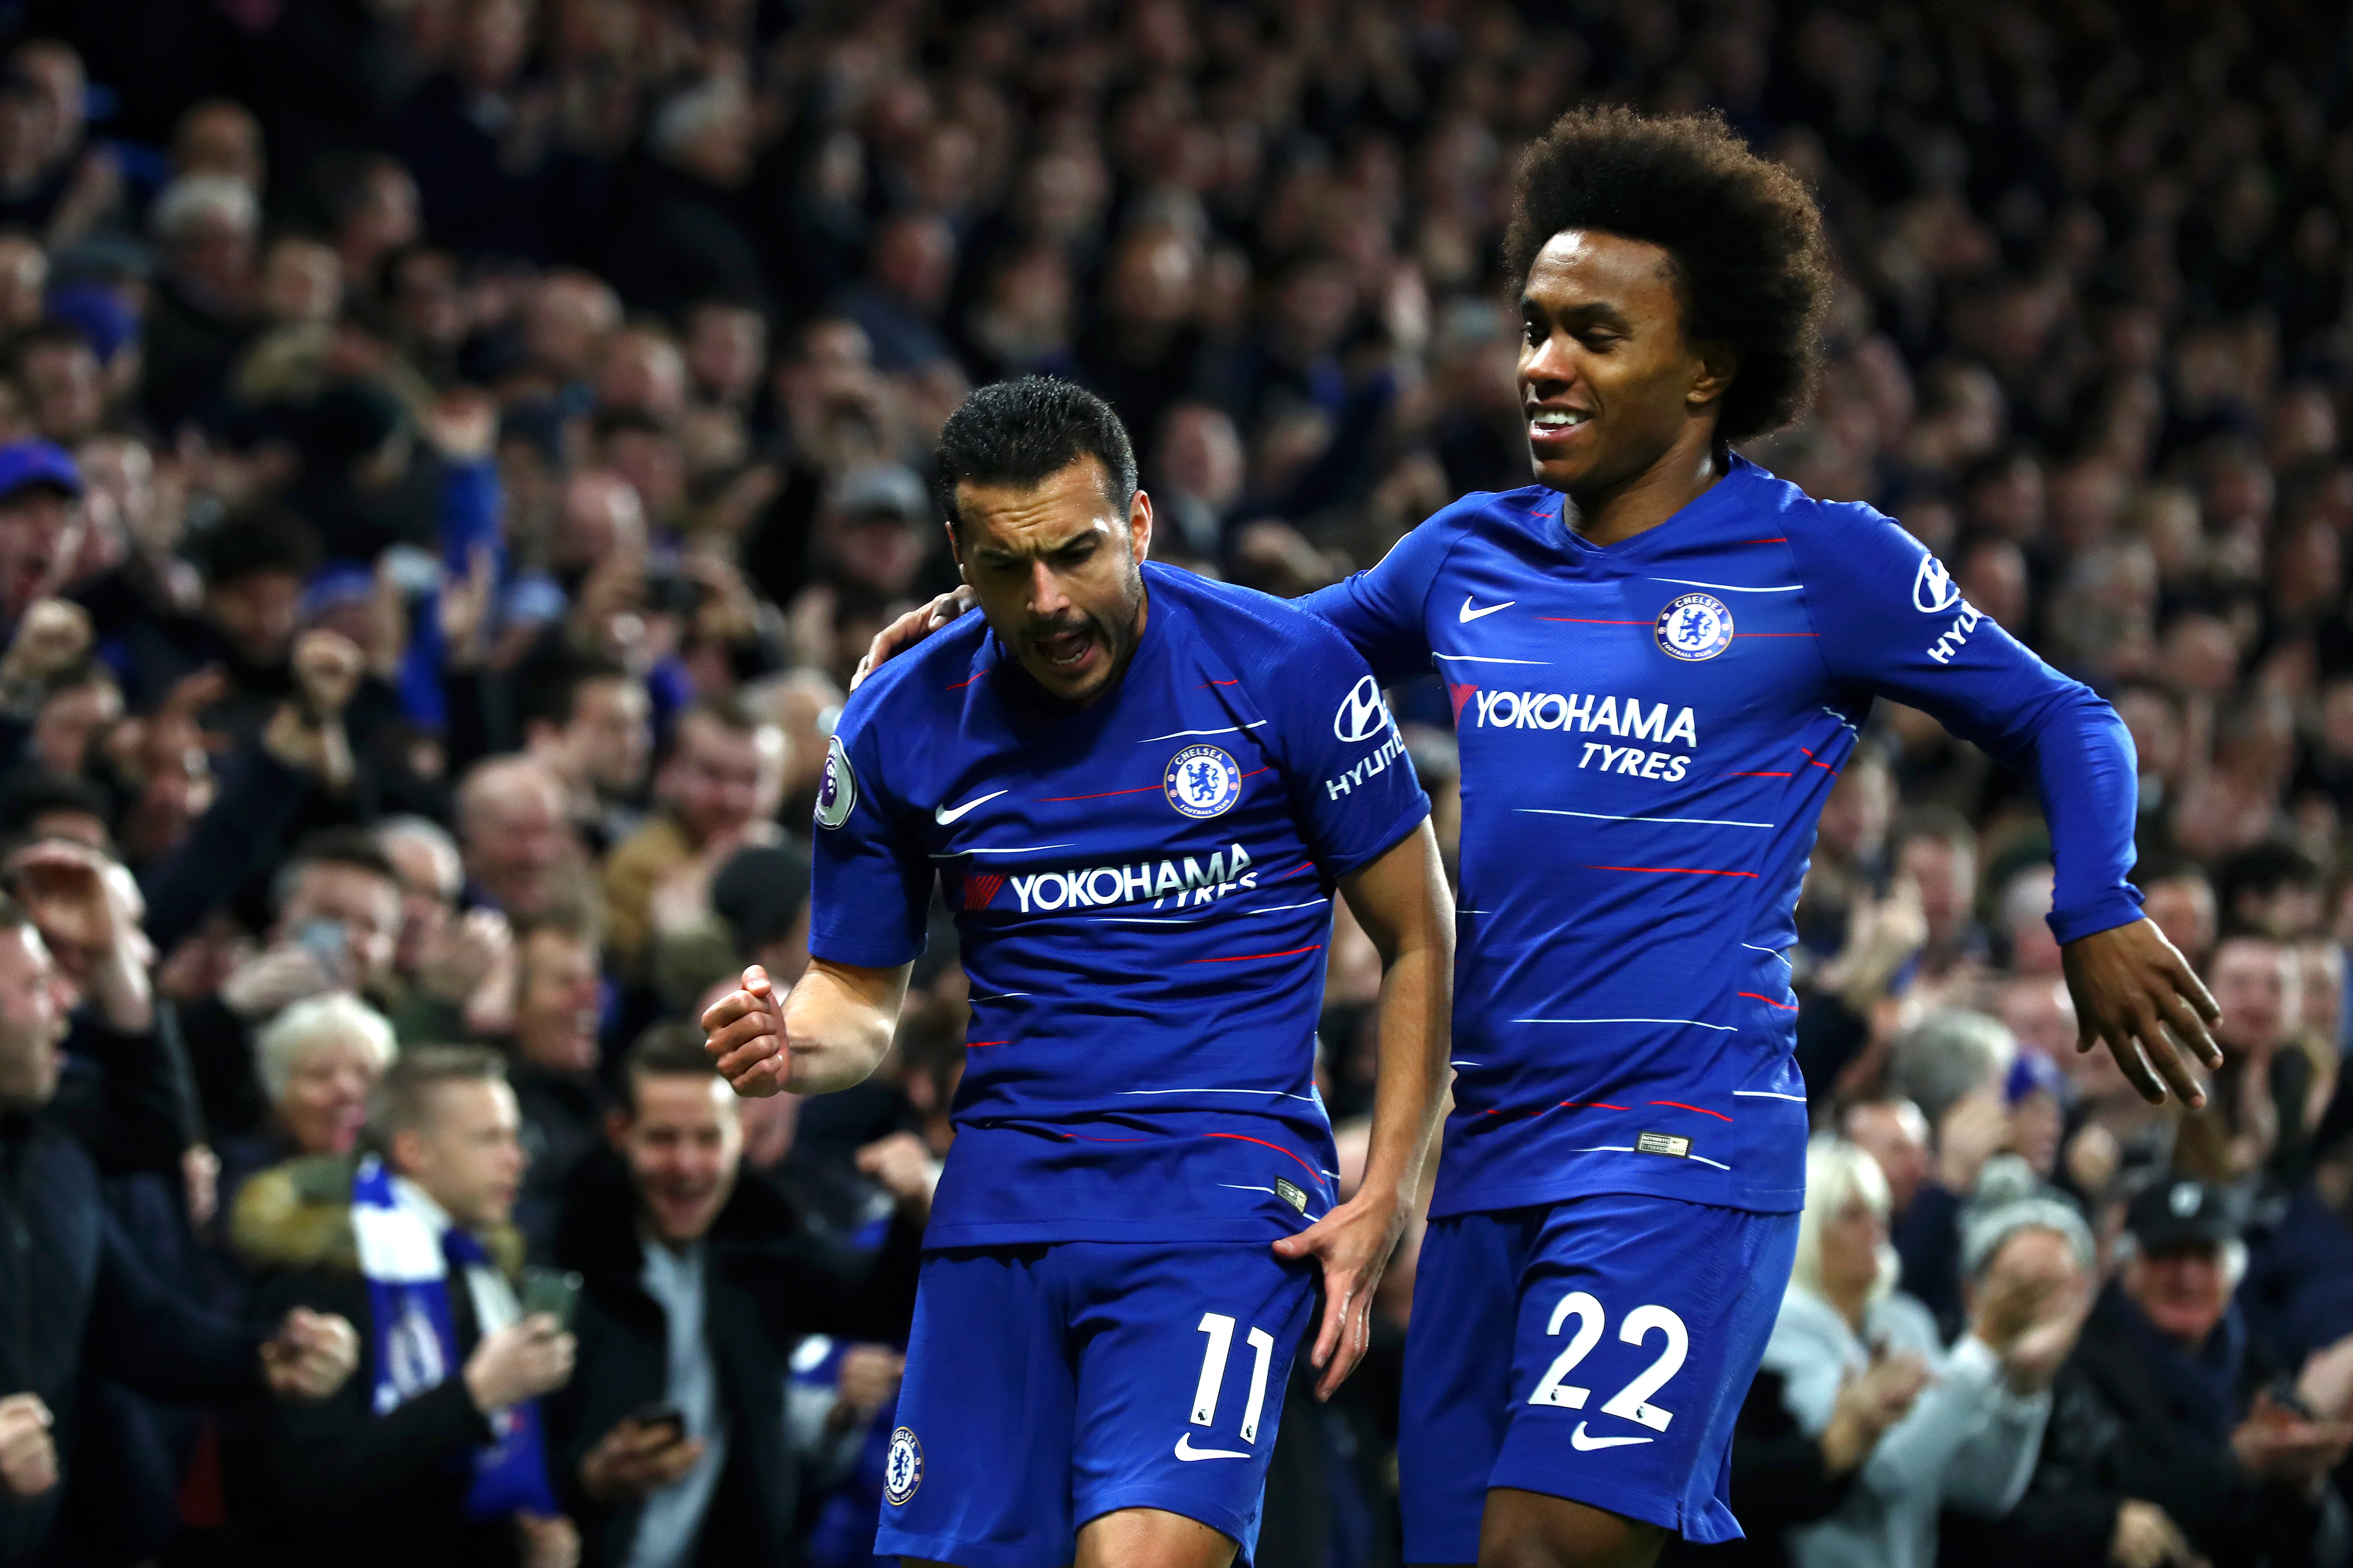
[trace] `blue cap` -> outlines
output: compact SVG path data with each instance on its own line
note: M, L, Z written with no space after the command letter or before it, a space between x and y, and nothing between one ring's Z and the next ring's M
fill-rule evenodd
M43 485L69 497L79 497L85 489L79 469L70 456L54 443L39 439L26 439L0 446L0 501L5 501L23 489Z
M2064 1100L2067 1083L2063 1070L2045 1055L2031 1049L2021 1049L2013 1061L2005 1080L2005 1101L2011 1106L2036 1093L2049 1093Z
M314 576L306 586L298 607L298 617L307 623L341 605L368 599L375 590L375 574L363 564L339 562L328 566Z
M100 282L83 281L65 284L50 292L46 305L48 315L75 328L89 344L101 365L111 364L123 346L139 335L139 319L118 289Z

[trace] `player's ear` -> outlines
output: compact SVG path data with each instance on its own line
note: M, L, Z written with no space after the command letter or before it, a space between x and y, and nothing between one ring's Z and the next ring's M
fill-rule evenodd
M1139 563L1148 559L1153 529L1153 510L1148 493L1139 489L1132 499L1129 523L1133 557Z
M1686 403L1694 409L1715 402L1722 397L1736 375L1738 365L1738 353L1729 343L1715 341L1697 341L1691 344L1697 368L1686 395Z

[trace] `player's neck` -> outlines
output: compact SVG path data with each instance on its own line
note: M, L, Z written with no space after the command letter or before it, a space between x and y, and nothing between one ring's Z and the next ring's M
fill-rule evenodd
M1564 518L1580 537L1596 545L1612 546L1661 525L1714 486L1728 470L1729 461L1717 458L1711 437L1694 441L1680 441L1656 462L1625 480L1587 492L1569 491Z

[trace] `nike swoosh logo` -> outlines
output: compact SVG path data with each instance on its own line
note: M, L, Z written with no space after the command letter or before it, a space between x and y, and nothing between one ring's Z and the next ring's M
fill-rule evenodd
M1465 624L1511 606L1517 602L1507 601L1482 608L1473 609L1472 597L1467 595L1459 615L1459 621Z
M1570 1440L1572 1447L1580 1451L1589 1451L1630 1445L1651 1443L1655 1439L1640 1436L1592 1437L1588 1436L1585 1422L1580 1421L1572 1433Z
M1174 1449L1176 1458L1183 1461L1215 1459L1245 1459L1250 1457L1248 1453L1236 1451L1200 1449L1193 1448L1190 1444L1190 1434L1181 1436Z
M935 807L935 821L942 826L951 825L978 806L1008 792L1001 790L967 802L953 809L943 805Z

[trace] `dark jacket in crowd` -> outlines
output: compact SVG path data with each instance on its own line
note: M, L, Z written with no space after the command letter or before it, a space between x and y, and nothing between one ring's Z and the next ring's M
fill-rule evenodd
M332 1398L317 1405L272 1405L240 1439L233 1466L232 1510L251 1523L254 1562L299 1568L332 1562L341 1568L513 1568L521 1551L512 1521L469 1521L462 1509L471 1480L470 1452L492 1441L491 1428L458 1374L381 1416L373 1410L375 1330L369 1287L360 1269L349 1200L355 1163L350 1157L317 1157L278 1167L248 1182L232 1221L235 1243L248 1265L266 1271L256 1297L272 1315L298 1306L344 1316L360 1336L361 1367ZM469 1289L454 1278L448 1291L460 1367L481 1337ZM492 1257L512 1271L520 1267L521 1241L509 1227L480 1237Z
M1819 1438L1804 1432L1787 1405L1783 1375L1768 1369L1758 1372L1736 1420L1732 1451L1730 1502L1746 1538L1714 1546L1697 1545L1672 1536L1659 1562L1661 1568L1779 1568L1790 1562L1783 1535L1788 1528L1822 1520L1838 1507L1855 1480L1856 1470L1835 1476L1828 1472Z
M706 1331L728 1433L726 1466L705 1513L694 1562L709 1565L788 1563L797 1529L795 1461L785 1447L783 1397L790 1354L802 1336L812 1333L902 1342L910 1321L920 1256L920 1233L897 1221L880 1252L861 1255L813 1238L790 1206L764 1183L740 1179L705 1240ZM568 1385L546 1402L552 1468L560 1494L581 1531L586 1568L606 1568L627 1560L641 1509L597 1503L579 1489L580 1460L621 1418L666 1398L667 1316L640 1283L644 1262L634 1186L620 1157L604 1149L582 1163L567 1189L557 1262L585 1278L575 1325L579 1342L577 1371Z
M84 1379L106 1378L154 1398L183 1403L231 1400L259 1392L259 1334L195 1310L156 1285L134 1247L104 1205L98 1158L70 1126L90 1134L99 1154L132 1153L142 1138L176 1139L176 1121L166 1100L151 1108L162 1113L144 1135L135 1106L100 1107L63 1099L37 1115L0 1115L0 1394L35 1393L53 1412L61 1481L40 1497L21 1501L0 1493L0 1565L36 1561L74 1474L76 1420Z
M2066 1568L2105 1561L2120 1503L2135 1499L2160 1504L2213 1568L2303 1568L2313 1562L2322 1510L2285 1488L2257 1484L2240 1468L2229 1442L2255 1390L2274 1370L2250 1342L2237 1306L2194 1357L2165 1339L2116 1282L2104 1291L2052 1389L2053 1405L2029 1492L2003 1521L1983 1521L1949 1511L1943 1516L1941 1563L1989 1568Z
M520 1136L529 1162L512 1216L525 1241L527 1254L536 1262L552 1256L563 1214L568 1180L585 1159L603 1145L605 1116L611 1100L594 1072L560 1073L534 1066L509 1050L509 1079L516 1095L522 1123Z

